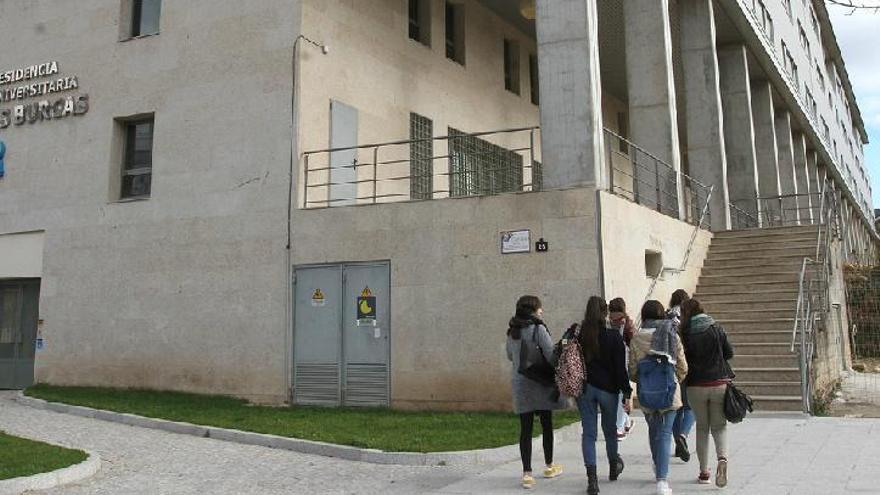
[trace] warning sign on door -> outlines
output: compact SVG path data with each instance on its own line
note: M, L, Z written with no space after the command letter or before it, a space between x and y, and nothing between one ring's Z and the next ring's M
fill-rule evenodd
M372 293L369 287L365 287L361 294L361 296L357 298L357 326L375 326L377 317L376 298Z
M326 303L326 299L324 294L320 288L316 288L314 292L311 299L311 305L314 307L324 307Z

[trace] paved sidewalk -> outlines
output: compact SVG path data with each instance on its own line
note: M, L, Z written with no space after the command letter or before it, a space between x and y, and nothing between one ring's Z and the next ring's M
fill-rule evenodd
M333 459L150 430L33 409L14 403L12 393L0 393L0 429L25 437L96 451L105 460L101 472L89 482L45 492L53 494L325 494L406 494L429 493L440 495L494 494L518 494L519 462L493 467L452 468L440 467L384 466ZM731 428L730 486L723 493L752 495L880 493L880 420L757 416ZM645 423L638 417L636 429L620 448L628 467L618 483L601 482L602 494L654 494ZM534 493L583 494L585 485L579 442L557 442L557 459L569 470L560 479L546 481L540 478ZM671 469L671 482L676 494L722 493L714 487L695 484L697 466L695 457L688 465L674 459ZM535 442L535 463L541 458L540 441Z

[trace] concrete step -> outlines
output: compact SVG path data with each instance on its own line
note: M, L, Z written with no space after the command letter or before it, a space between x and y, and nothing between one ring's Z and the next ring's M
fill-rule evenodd
M725 321L741 319L754 320L756 329L766 328L761 322L761 318L774 319L794 318L795 314L795 309L765 309L757 307L753 307L748 309L733 309L717 310L713 312L707 311L708 314L723 325Z
M734 371L736 375L737 381L741 380L750 382L771 381L800 381L800 370L796 367L768 367L756 368L734 367Z
M817 233L818 226L789 226L785 227L778 227L758 229L753 229L733 230L714 233L714 239L749 238L770 238L778 236L803 237L810 233Z
M733 283L724 282L724 277L715 277L705 280L701 279L694 293L706 298L707 295L720 295L744 293L766 293L798 291L798 282L796 279L794 283L787 281L771 281L731 282Z
M736 260L714 261L710 263L705 263L701 271L701 275L734 275L747 271L751 273L778 272L800 272L803 262L803 258L791 258L782 260L763 260L755 262L755 260Z
M784 355L791 354L791 347L789 341L782 341L784 342L768 343L735 343L735 352L736 356L769 355Z
M790 346L791 336L791 330L786 331L743 331L734 333L728 332L728 338L734 348L734 352L738 352L739 346L745 344L769 344L780 345L786 343Z
M798 380L789 382L785 381L752 382L736 380L736 386L749 395L770 396L787 396L800 398L801 390L801 384Z
M760 303L768 300L787 301L792 300L796 302L798 295L798 290L791 289L785 290L761 290L734 292L722 291L724 292L706 294L700 293L696 293L693 297L705 305L712 303L728 303L743 302Z
M760 301L750 300L738 300L734 297L730 297L724 300L715 299L705 300L699 300L707 314L711 314L726 313L732 311L745 311L759 308L763 311L767 311L782 312L789 311L793 313L796 309L797 299L774 299L767 297Z
M791 396L773 396L753 395L752 398L754 402L753 407L756 412L767 411L802 411L802 400L800 396L795 397Z
M717 318L716 319L728 334L732 334L742 332L778 332L778 331L791 333L794 326L794 314L785 317L769 318L747 318L743 317ZM790 339L784 339L776 342L785 342Z
M727 246L722 243L712 243L709 252L710 255L726 255L755 254L759 254L763 256L771 256L793 252L804 253L805 256L815 252L816 244L815 240L810 243L801 242L795 243L777 243L770 245L756 245L749 247L738 245Z
M790 353L775 355L748 355L736 354L731 361L731 365L734 369L743 368L781 367L799 367L798 356Z
M766 263L771 260L775 263L787 263L796 260L803 260L804 258L813 256L814 252L810 250L794 250L788 251L782 250L769 253L754 252L728 253L715 254L710 250L703 266L713 266L721 264L726 261L733 261L741 263L757 264Z
M709 275L701 276L699 282L699 287L705 287L717 284L749 284L759 282L767 283L768 282L776 282L793 283L796 287L799 280L800 271L775 271L771 272L765 272L757 274L752 273L723 275Z
M790 245L800 245L802 244L809 245L815 248L818 238L817 234L814 232L800 236L781 236L759 237L731 238L724 238L714 237L712 243L712 247L727 248L738 247L744 249L772 247L776 246L780 247Z

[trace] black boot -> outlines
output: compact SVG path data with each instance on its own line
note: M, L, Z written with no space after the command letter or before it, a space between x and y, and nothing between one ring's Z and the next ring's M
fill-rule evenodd
M596 495L600 493L598 482L597 470L596 466L586 466L588 480L587 495Z
M617 459L610 462L609 475L609 481L616 481L621 473L623 472L625 465L623 459L618 455Z

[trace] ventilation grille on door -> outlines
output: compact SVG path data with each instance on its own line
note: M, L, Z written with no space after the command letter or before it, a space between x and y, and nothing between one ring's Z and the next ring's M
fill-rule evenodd
M346 385L345 406L361 406L384 407L389 405L388 394L388 366L383 364L348 364L346 368Z
M339 405L339 365L335 364L298 364L295 368L295 379L294 400L297 404L310 405L335 406Z

